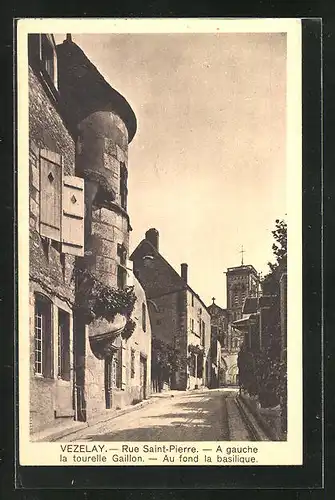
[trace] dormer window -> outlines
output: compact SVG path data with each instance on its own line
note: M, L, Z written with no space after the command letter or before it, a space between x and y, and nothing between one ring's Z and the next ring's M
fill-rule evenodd
M56 46L53 35L47 34L29 34L28 37L29 63L32 64L49 88L53 86L56 90L58 88L57 73L57 63Z
M41 59L44 67L51 79L54 84L55 80L55 59L54 54L53 47L50 41L47 36L48 35L41 35Z

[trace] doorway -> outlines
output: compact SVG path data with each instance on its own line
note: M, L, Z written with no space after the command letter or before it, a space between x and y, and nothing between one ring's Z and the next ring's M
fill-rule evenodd
M105 358L105 372L104 376L105 388L105 401L106 409L111 409L113 402L113 387L115 387L116 375L116 359L114 355Z
M147 359L144 355L140 355L140 399L142 400L147 398Z

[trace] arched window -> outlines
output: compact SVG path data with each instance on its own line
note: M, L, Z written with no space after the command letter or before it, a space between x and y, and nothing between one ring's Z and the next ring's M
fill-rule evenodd
M52 337L52 314L51 309L52 305L50 299L41 294L35 294L35 326L34 330L35 338L34 352L35 358L35 365L34 363L35 374L48 378L53 378L53 360Z
M142 306L142 328L145 333L146 331L146 305L143 301Z

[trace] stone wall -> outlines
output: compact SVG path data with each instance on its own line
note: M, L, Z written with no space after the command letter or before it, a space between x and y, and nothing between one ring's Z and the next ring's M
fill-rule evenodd
M227 366L227 368L225 374L225 384L223 385L236 385L238 381L237 379L238 375L238 368L237 363L238 353L223 351L222 353L222 357L225 362Z
M210 386L211 369L210 371L211 364L210 355L211 331L211 318L209 313L197 296L188 290L187 293L187 343L189 345L203 346L204 352L202 363L203 364L202 371L202 378L197 380L197 378L190 375L188 370L189 377L188 388L193 389L197 384L200 386ZM205 325L205 331L204 344L201 345L201 339L200 334L199 321L204 321ZM191 320L193 320L194 330L191 330ZM192 300L192 294L193 296L193 303Z
M119 339L121 344L119 348L122 350L122 363L120 387L113 387L111 395L111 410L122 408L140 401L150 396L151 386L151 325L149 315L147 312L146 331L142 329L142 304L146 304L146 311L148 311L145 294L139 282L134 278L133 281L135 294L137 298L132 316L136 324L135 330L129 339ZM86 329L85 381L85 391L87 418L88 421L94 420L98 415L109 412L106 410L105 391L104 366L104 360L97 359L93 354L90 348L88 329ZM145 360L147 369L145 390L141 390L140 366L141 358ZM134 352L134 375L132 378L131 369L131 355L132 349Z
M46 148L63 156L64 160L64 171L66 175L74 175L75 148L74 139L70 134L55 105L47 95L41 83L30 67L29 70L29 135L37 147L42 148Z
M59 243L47 241L39 236L39 207L40 191L39 168L39 149L46 149L62 155L65 175L74 175L75 144L54 104L46 93L41 83L33 71L29 67L29 209L30 236L29 241L30 307L29 329L30 343L30 428L32 433L51 426L60 425L64 420L69 418L73 419L73 363L71 357L71 381L62 381L58 380L56 371L57 355L58 308L67 311L72 318L72 305L74 301L74 284L71 280L73 271L75 258L69 255L61 256ZM52 331L53 373L50 378L36 375L34 367L35 363L35 293L41 293L50 299L52 311ZM64 402L65 408L64 417L56 418L60 399ZM70 342L72 342L72 319L70 329Z
M152 334L150 317L148 312L149 308L144 291L138 280L134 277L134 290L137 298L132 317L136 324L134 332L130 338L123 342L125 371L125 379L123 382L125 386L124 391L124 399L126 404L131 404L144 398L141 396L140 377L140 357L146 360L147 373L145 393L147 399L151 391L151 344ZM142 304L145 304L146 310L146 332L142 327ZM131 377L131 350L133 349L135 354L134 377Z

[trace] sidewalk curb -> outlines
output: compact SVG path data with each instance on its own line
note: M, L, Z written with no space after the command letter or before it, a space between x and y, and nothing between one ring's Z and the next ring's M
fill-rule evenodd
M52 442L63 437L83 430L88 427L88 423L86 422L72 421L68 427L64 428L48 430L41 431L37 433L32 434L30 438L31 442Z
M197 390L177 391L168 391L165 393L154 393L149 398L134 405L131 405L119 410L113 410L110 414L106 413L95 418L88 422L83 422L73 421L70 426L62 429L53 429L49 431L42 431L31 436L31 442L54 442L66 437L80 432L86 429L109 421L142 408L148 405L156 402L162 399L172 398L179 395L187 393L189 394L196 393L201 393L202 389L195 389Z
M57 430L53 429L48 432L46 431L42 431L31 436L31 442L54 442L65 437L82 431L88 428L108 421L141 408L156 401L154 399L150 398L139 403L119 410L114 410L112 414L107 414L97 417L89 422L81 422L75 421L71 423L69 427Z

